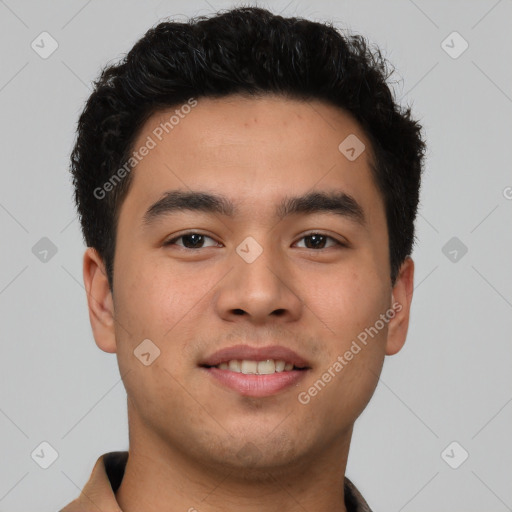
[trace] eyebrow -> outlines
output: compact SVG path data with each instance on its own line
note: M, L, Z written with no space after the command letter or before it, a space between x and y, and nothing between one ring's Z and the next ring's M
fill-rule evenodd
M226 196L198 191L185 191L175 190L167 192L158 200L148 208L143 217L143 225L147 227L152 224L158 219L179 212L187 211L219 214L232 218L238 214L238 208ZM352 196L342 191L333 191L331 192L313 192L294 197L285 197L276 209L275 216L281 220L288 216L300 214L331 213L347 218L365 227L366 221L363 208Z

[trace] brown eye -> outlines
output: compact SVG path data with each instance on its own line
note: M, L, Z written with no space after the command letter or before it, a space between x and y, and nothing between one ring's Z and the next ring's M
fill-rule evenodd
M183 234L168 241L163 244L165 246L177 245L186 249L199 249L204 247L204 243L205 239L209 239L216 243L209 247L213 246L217 243L210 237L200 233L192 232L190 233ZM177 241L181 239L183 240L183 244L176 244L176 240Z
M310 242L306 242L306 247L304 248L311 249L325 249L327 241L330 240L335 243L330 246L346 246L340 242L332 237L319 233L311 233L301 238L301 240L307 240Z

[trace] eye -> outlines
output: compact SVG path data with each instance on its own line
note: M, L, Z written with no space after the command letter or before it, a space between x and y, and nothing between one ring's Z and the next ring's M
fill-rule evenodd
M213 238L198 232L189 232L173 238L163 243L163 246L169 246L176 245L183 248L193 250L208 247L213 247L218 245ZM302 248L317 250L328 248L326 245L327 241L331 241L331 246L347 247L347 245L330 236L320 233L311 233L304 236L299 240L308 240L305 247ZM205 246L204 243L205 239L208 239L215 243L209 246ZM180 239L184 240L182 244L175 243Z
M335 243L332 245L337 246L346 247L346 244L343 243L330 236L320 233L311 233L304 236L299 240L310 240L310 244L304 248L311 249L322 249L326 248L325 244L328 239Z
M200 233L194 232L189 232L176 237L163 243L163 245L166 246L177 245L186 249L194 249L203 248L203 243L205 239L209 239L215 242L212 246L216 246L216 242L210 237L206 235ZM182 239L183 239L184 244L176 244L176 241Z

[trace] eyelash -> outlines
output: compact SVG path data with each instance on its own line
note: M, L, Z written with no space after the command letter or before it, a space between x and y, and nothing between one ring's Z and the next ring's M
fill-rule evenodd
M168 246L175 245L176 241L186 236L194 235L198 235L207 238L213 239L213 238L200 232L192 231L190 232L186 232L163 243L163 246ZM302 236L299 240L310 237L315 235L319 235L335 242L335 245L341 248L347 248L348 245L330 236L320 232L312 232ZM190 251L197 251L200 249L204 249L204 246L197 249L182 247L184 249ZM317 252L323 250L330 248L328 246L327 248L315 249L309 249ZM306 247L303 248L307 249Z

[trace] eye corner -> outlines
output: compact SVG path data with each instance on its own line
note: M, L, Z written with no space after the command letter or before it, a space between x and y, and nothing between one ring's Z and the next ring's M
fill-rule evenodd
M316 248L299 247L299 249L304 249L319 252L334 248L351 248L350 244L347 240L339 238L333 235L319 231L313 231L301 235L299 239L294 243L297 244L302 240L309 237L315 236L323 237L328 241L332 241L334 244L327 247Z

